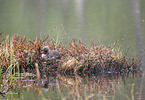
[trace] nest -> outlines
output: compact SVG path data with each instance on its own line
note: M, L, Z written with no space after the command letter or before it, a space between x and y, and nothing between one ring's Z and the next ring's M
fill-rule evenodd
M94 43L89 47L85 46L81 41L82 40L76 41L78 40L74 39L67 44L67 46L62 44L62 40L56 43L55 40L50 38L47 42L46 38L42 40L38 39L31 41L25 37L23 38L17 35L14 35L11 40L9 37L8 37L0 43L1 47L0 48L0 60L2 72L5 72L8 68L12 66L16 71L20 70L22 72L35 72L35 62L37 62L39 66L40 71L45 71L49 73L55 72L66 73L80 73L78 74L85 73L98 73L96 74L103 73L122 73L131 71L135 71L139 70L139 66L141 62L134 58L130 58L128 61L126 54L122 54L122 56L118 56L115 51L114 49L115 47L115 43L114 43L109 47L106 46L101 44L102 45L95 45ZM41 50L45 45L49 46L50 50L57 50L63 53L61 59L54 59L47 61L41 58Z

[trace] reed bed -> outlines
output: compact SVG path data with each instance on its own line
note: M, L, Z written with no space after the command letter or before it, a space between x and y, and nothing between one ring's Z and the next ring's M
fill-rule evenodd
M123 54L119 52L116 52L116 43L114 43L109 47L106 46L102 44L98 45L94 44L94 43L89 47L83 44L81 40L77 41L76 39L71 40L67 45L62 44L62 40L57 42L53 39L49 37L49 33L48 35L46 35L44 39L37 39L37 38L33 41L32 41L24 36L24 37L18 36L20 35L15 35L11 37L8 36L4 39L0 41L0 82L1 86L0 87L1 89L0 94L5 93L11 89L16 89L21 87L21 83L22 75L24 72L26 78L28 72L28 74L33 73L34 75L29 78L31 78L39 80L41 75L41 78L47 77L47 75L62 74L70 75L71 74L76 74L80 75L87 74L93 74L97 75L108 74L112 74L117 73L122 74L132 72L132 73L138 71L141 61L137 61L139 60L134 58L127 59L127 54ZM41 50L45 45L49 46L50 51L51 50L56 50L61 51L62 55L61 59L59 59L45 60L41 58ZM0 37L0 39L2 34L1 32Z
M102 45L95 45L94 43L89 47L85 46L81 41L81 40L78 41L74 39L67 44L68 45L64 45L63 46L62 41L57 42L53 39L48 39L49 35L44 38L43 40L37 39L33 41L31 41L24 36L23 38L17 35L15 35L11 38L10 39L7 35L6 39L1 42L0 43L0 60L2 73L6 72L9 69L16 69L14 70L9 70L12 72L16 71L17 73L18 69L21 72L36 72L35 69L35 63L37 62L40 69L40 71L46 69L47 66L47 72L52 72L53 70L58 72L65 73L119 73L133 71L138 70L141 62L134 58L127 59L127 54L123 54L115 51L115 43L114 43L109 47L106 46L101 44ZM45 45L49 46L50 50L56 50L61 51L62 55L61 59L45 60L41 58L41 50Z
M62 61L61 65L59 69L60 72L65 73L76 73L80 74L84 73L93 74L103 74L120 73L124 73L133 72L139 70L139 68L140 62L136 59L132 57L129 58L131 59L127 59L127 53L123 54L117 50L117 53L115 47L116 43L114 43L109 47L106 46L101 44L102 45L96 45L92 43L92 44L89 48L84 45L81 41L77 42L77 40L72 40L71 44L70 42L69 44L69 48L67 49L65 49L65 56L62 57Z

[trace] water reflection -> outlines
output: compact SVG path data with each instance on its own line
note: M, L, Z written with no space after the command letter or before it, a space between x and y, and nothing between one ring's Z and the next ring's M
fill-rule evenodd
M145 71L141 78L142 79L140 87L140 90L137 89L137 78L139 77L138 74L126 73L121 75L117 74L115 74L109 75L111 74L99 75L74 75L66 76L61 74L54 76L50 76L43 79L41 79L41 84L39 88L39 86L36 79L35 78L36 77L32 75L34 78L31 77L30 79L30 73L28 77L23 77L21 81L21 87L20 89L18 88L5 94L0 94L1 96L0 98L8 98L8 99L12 98L17 100L24 99L22 100L34 99L43 100L41 99L54 100L63 100L61 99L68 100L83 100L87 99L94 100L101 100L99 99L108 100L113 100L111 99L118 100L118 99L125 100L131 100L138 99L142 100L145 99L144 94L145 92L143 88L144 84L145 76L144 77Z
M48 91L50 86L56 86L57 84L56 85L57 79L53 77L47 77L47 79L43 79L42 82L42 89L46 91Z
M137 32L135 32L135 26L139 26L141 29L141 25L134 25L133 21L137 19L133 19L133 8L131 8L132 4L132 1L128 0L124 1L118 1L110 0L112 1L104 0L101 1L97 0L92 0L92 2L91 2L87 0L55 0L30 0L32 1L26 0L17 0L13 1L3 0L5 1L0 1L0 15L1 13L0 19L1 23L0 27L0 31L5 31L3 32L7 35L13 35L14 33L18 33L22 35L24 34L29 38L34 39L38 37L42 38L44 34L49 32L53 27L57 26L60 28L51 34L55 39L59 32L59 39L63 38L66 43L69 39L64 33L60 25L63 24L66 31L70 36L70 37L84 40L87 44L91 42L90 40L100 42L104 42L106 43L114 41L121 39L123 35L127 35L127 39L123 45L127 46L133 43L133 46L136 42L136 36L133 35ZM140 16L145 16L141 9L144 9L144 6L139 6ZM143 1L139 1L140 5L145 3ZM139 21L142 18L138 18Z
M80 28L80 33L79 31L80 35L80 36L83 42L85 41L85 31L86 27L85 29L86 24L85 21L85 16L84 18L85 14L85 10L84 6L85 8L84 0L75 0L76 4L76 10L79 21L79 23L80 23L78 27Z
M55 90L53 91L58 91L59 96L63 96L63 99L73 99L73 100L77 99L81 100L86 99L99 99L103 98L110 99L114 98L118 99L120 96L122 99L126 99L129 98L133 100L135 93L134 89L135 87L135 81L133 78L135 78L135 76L130 74L124 74L122 75L116 74L112 75L108 75L88 76L90 75L85 76L81 76L77 75L69 76L59 75L56 77L48 77L47 80L43 80L42 83L43 90L46 92L47 91L52 91L50 88L50 86L55 86ZM128 78L132 78L131 79L127 80ZM125 93L123 92L127 92L127 94ZM126 82L127 81L129 82ZM117 95L119 96L116 96Z

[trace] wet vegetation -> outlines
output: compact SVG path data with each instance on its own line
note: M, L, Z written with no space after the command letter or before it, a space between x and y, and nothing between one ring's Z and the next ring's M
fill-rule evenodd
M111 75L111 77L118 75L127 75L131 72L132 74L137 73L138 70L139 72L139 66L141 62L136 58L131 57L127 57L127 53L124 54L116 48L117 42L114 43L109 46L108 47L102 44L98 45L94 44L94 43L89 47L85 46L85 44L83 44L81 40L77 41L76 39L71 40L68 44L64 45L62 44L62 40L60 41L54 41L56 40L50 38L48 33L43 40L37 38L33 41L32 41L28 39L24 36L23 38L17 35L15 35L12 37L7 36L6 38L0 41L0 82L1 86L0 95L3 95L13 90L18 93L20 92L22 87L38 87L42 85L46 85L41 84L41 79L47 79L48 76L54 76L58 77L58 74L62 76L62 78L60 76L58 80L65 81L65 79L63 76L71 76L78 75L79 77L86 76L92 76L99 77L103 76L107 77ZM41 58L41 50L45 45L49 46L50 51L51 50L56 50L61 51L62 55L61 59L52 59L46 60ZM77 77L74 77L69 79L71 80L70 84L72 85L74 81L73 79ZM87 97L88 98L94 96L94 94L90 92L90 96L86 95ZM77 96L81 97L77 94L78 91L74 89L74 90L71 91L77 91L75 95L74 93L73 96ZM60 91L62 87L58 87L58 91ZM97 87L97 89L103 89L103 87ZM32 81L23 81L28 79ZM98 82L94 82L94 84L100 83ZM79 84L79 79L78 82L75 82ZM98 79L95 81L99 81ZM91 83L86 83L89 84ZM84 91L79 91L82 92Z

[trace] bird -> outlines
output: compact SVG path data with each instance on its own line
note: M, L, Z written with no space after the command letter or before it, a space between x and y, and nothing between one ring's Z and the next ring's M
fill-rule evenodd
M42 50L41 49L42 53L41 57L47 60L48 58L48 60L55 59L60 59L61 57L60 53L62 53L56 50L49 50L49 47L48 46L44 46Z

